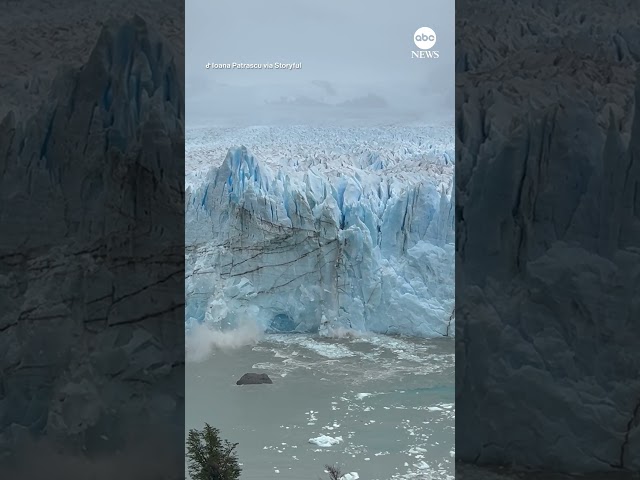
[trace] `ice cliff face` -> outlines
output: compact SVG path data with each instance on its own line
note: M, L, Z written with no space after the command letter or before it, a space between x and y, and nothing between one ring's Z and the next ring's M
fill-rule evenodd
M163 0L149 0L142 3L126 0L92 1L90 7L72 0L60 0L55 3L55 10L42 1L12 2L9 9L5 9L0 20L0 58L2 58L4 74L0 105L0 120L10 111L24 119L34 114L40 105L48 99L52 82L57 75L59 68L82 68L92 53L104 26L115 23L122 25L136 15L143 16L177 53L184 51L184 4L168 3ZM178 77L184 77L182 62L177 62ZM33 68L34 58L38 63L38 68Z
M187 285L186 323L203 321L223 326L254 319L266 331L325 331L340 327L368 331L428 336L453 335L453 221L451 143L442 129L425 129L272 128L262 127L231 132L213 129L194 131L188 141L187 167L192 173L186 201ZM223 161L204 175L201 162L220 163L210 156L223 143L254 143L260 156L245 147L231 147Z
M180 447L180 443L169 447L173 438L182 439L183 411L182 407L184 346L181 298L170 294L179 291L183 281L182 204L183 106L179 75L169 46L149 29L140 17L121 25L105 27L87 63L80 69L70 69L57 77L49 99L34 116L22 123L11 113L0 123L0 302L0 357L2 364L2 385L0 389L0 453L15 452L25 447L28 437L46 438L72 452L98 456L126 451L147 440L159 449ZM175 466L180 474L184 463L163 458L162 463L168 473ZM169 435L154 425L167 425Z
M640 99L634 72L640 55L637 3L623 2L613 5L590 1L589 8L568 2L462 2L457 19L458 54L456 152L457 157L456 272L457 305L456 414L461 426L456 439L456 458L480 464L514 464L527 468L573 471L640 469L640 361L638 353L640 296Z

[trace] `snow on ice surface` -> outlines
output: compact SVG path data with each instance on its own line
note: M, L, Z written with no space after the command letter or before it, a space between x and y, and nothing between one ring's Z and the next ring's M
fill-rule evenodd
M368 157L395 163L400 159L420 158L428 155L453 163L455 142L453 125L424 126L350 127L317 127L297 126L283 127L257 126L242 128L191 128L186 130L185 157L186 188L199 186L210 169L219 165L231 147L244 145L262 162L278 167L290 167L286 172L293 176L302 176L310 164L318 164L320 159L327 158L326 167L330 170L341 167L343 160L360 161L365 168L385 170L390 166L377 164Z
M374 128L260 127L237 129L214 128L187 131L187 191L186 224L187 260L187 325L198 322L227 327L254 320L270 333L319 331L327 336L352 330L425 336L453 335L454 262L453 197L453 126Z

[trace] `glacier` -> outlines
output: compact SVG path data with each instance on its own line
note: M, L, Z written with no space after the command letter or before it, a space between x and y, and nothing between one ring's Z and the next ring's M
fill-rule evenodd
M92 9L72 9L72 15L63 19L74 27L54 41L42 31L28 33L42 54L35 78L41 77L44 98L17 96L20 107L1 115L0 128L0 358L2 373L0 392L0 478L43 478L56 471L58 478L140 478L140 472L162 471L165 478L179 478L183 473L184 393L183 250L183 206L184 104L180 57L162 30L138 16L124 20L104 21L105 8L94 4ZM20 25L16 34L33 29L18 20L27 17L60 33L60 19L29 5L16 4L2 19ZM129 477L122 470L136 473Z
M497 16L493 1L463 2L456 17L456 54L457 282L456 391L456 420L464 429L456 432L456 461L466 462L465 478L473 478L470 467L504 465L536 472L531 478L546 476L539 471L591 474L593 478L624 477L640 470L640 321L640 161L640 80L637 75L640 46L637 3L611 4L592 2L587 14L582 3L504 0Z
M185 223L186 259L186 327L203 322L223 329L254 322L267 333L314 332L329 335L347 331L423 336L454 336L454 147L453 125L414 127L354 127L260 126L245 128L202 128L187 130Z

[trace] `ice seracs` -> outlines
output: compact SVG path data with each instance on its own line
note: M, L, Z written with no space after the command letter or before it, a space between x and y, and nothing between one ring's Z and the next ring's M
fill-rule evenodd
M262 128L223 133L227 141L239 142L256 134L262 143L255 147L257 154L245 146L230 147L223 159L209 158L210 170L205 174L199 162L217 150L206 141L219 133L216 129L197 132L187 163L191 168L191 181L186 200L187 288L187 322L204 322L226 327L251 318L268 331L280 333L318 331L326 335L347 330L427 336L453 335L451 316L454 298L453 168L445 154L453 149L442 130L422 130L397 128L385 138L379 129Z
M504 1L500 17L483 16L491 24L482 29L467 20L492 5L482 0L455 20L463 41L456 50L458 211L457 313L462 316L456 360L456 416L466 430L456 437L456 460L476 465L516 465L522 469L590 473L599 478L640 469L640 372L638 305L640 294L640 161L640 82L636 79L638 60L632 46L640 44L636 18L598 4L586 15L581 5L558 5L554 15L540 4ZM494 38L484 42L486 28L496 31Z

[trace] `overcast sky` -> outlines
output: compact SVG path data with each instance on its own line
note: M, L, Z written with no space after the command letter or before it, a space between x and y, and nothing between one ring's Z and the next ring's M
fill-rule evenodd
M379 117L398 122L415 117L427 121L453 116L454 102L454 2L450 0L404 0L400 2L385 0L325 0L321 2L294 0L187 0L186 6L186 101L188 126L221 123L224 117L244 123L276 123L286 118L287 122L302 123L314 118L343 118L347 109L356 116ZM411 50L418 50L413 41L413 33L422 26L429 26L437 33L437 43L432 49L441 53L438 59L411 59ZM234 63L301 63L303 68L292 70L206 70L206 63Z

